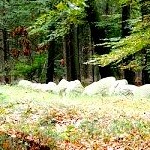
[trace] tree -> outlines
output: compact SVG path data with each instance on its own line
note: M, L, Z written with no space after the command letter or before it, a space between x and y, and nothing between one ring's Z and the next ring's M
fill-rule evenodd
M130 8L131 10L130 4L123 4L122 9L122 38L126 38L124 37L129 36L131 31L129 22L131 13ZM124 75L123 75L126 80L127 78L128 83L133 84L134 84L134 80L135 74L132 70L126 69L124 69L123 72ZM132 59L132 56L128 56L124 61L123 59L123 64L122 64L123 66L125 62L126 63Z
M149 1L134 1L130 4L129 0L113 0L100 1L93 0L84 1L86 0L77 1L79 0L61 1L55 0L51 1L41 0L34 1L18 0L17 1L13 0L9 1L4 0L0 2L0 11L6 15L1 14L0 23L1 28L5 28L10 31L14 31L20 27L25 29L29 33L26 40L28 40L32 43L30 48L32 57L31 61L25 57L19 55L19 61L15 60L15 65L19 68L24 65L26 71L32 75L37 72L37 67L39 73L42 67L39 62L43 63L47 58L47 71L46 75L47 77L46 82L53 81L53 75L56 70L55 65L55 60L57 53L60 60L63 54L66 62L68 80L80 79L81 69L82 68L81 64L83 58L86 61L85 57L79 58L80 54L83 54L83 49L87 49L89 51L85 54L94 52L91 60L86 63L89 64L99 65L101 77L104 77L112 75L112 68L115 73L117 69L114 69L116 66L120 68L127 69L129 68L135 71L143 69L144 64L148 67L149 58L147 57L149 53L147 48L149 43L149 23L147 17L149 13L147 10ZM25 47L18 44L18 42L24 38L18 36L14 38L9 38L11 48L15 47L21 53ZM83 29L82 28L83 25L88 25L87 30L85 35L90 36L88 39L89 43L87 42L80 41ZM37 52L41 54L42 50L48 55L44 58L43 56L37 56ZM56 48L59 42L61 45L59 49ZM140 3L144 8L140 10ZM85 48L85 43L87 44L87 48ZM145 16L143 20L141 16ZM142 55L139 55L139 50ZM40 57L43 59L36 59ZM19 63L20 59L22 64ZM92 40L93 44L90 44ZM145 59L145 62L141 61Z
M150 44L149 44L145 47L144 47L143 51L145 55L145 63L144 65L146 66L143 71L143 79L144 83L150 83L150 70L149 72L150 68L150 54L149 47L150 49ZM145 25L146 25L146 29L149 25L150 27L149 21L150 23L150 2L146 0L141 0L141 8L142 20ZM149 29L150 31L150 28Z
M68 80L72 80L79 79L80 77L78 54L79 54L78 49L77 27L82 21L83 16L84 18L84 9L85 5L84 1L80 1L66 2L61 1L55 5L55 9L53 9L39 17L35 23L34 25L33 25L29 28L30 32L30 36L40 35L40 38L43 34L44 35L43 40L44 38L43 43L45 44L50 42L51 41L55 40L60 41L65 38L65 46L66 50L65 54L67 55L64 57L68 59L66 59L67 71L67 78Z
M86 19L88 22L90 26L92 39L93 40L93 44L96 45L100 43L101 42L103 42L99 40L102 39L106 38L105 29L101 27L101 28L95 24L99 21L99 18L97 17L99 12L97 12L95 7L96 5L95 6L95 1L88 0L87 3L88 7L86 9L86 14L87 12ZM110 76L111 75L110 66L106 67L99 67L99 74L100 72L99 76L104 77ZM103 53L108 53L108 49L107 49L102 46L95 46L94 48L94 52L100 55L105 54ZM108 13L107 11L106 13Z
M108 46L111 46L111 50L109 54L106 54L96 57L87 63L96 64L98 64L102 66L106 66L112 63L119 64L121 61L129 56L136 54L133 58L127 65L121 67L133 69L135 71L142 70L144 65L144 59L143 55L138 55L137 53L143 50L143 49L147 49L149 47L150 37L150 23L147 18L149 18L149 13L150 12L146 11L146 15L143 20L140 14L140 5L139 1L133 1L131 10L134 9L136 10L136 16L133 11L133 18L131 19L130 20L132 26L132 30L131 34L123 38L118 39L116 39L120 41L114 42L108 42L104 44ZM143 10L149 10L148 5L149 7L149 2L147 1L145 1L141 4L146 8ZM126 4L126 3L127 2L123 3Z
M66 55L67 73L67 80L71 81L72 80L80 79L80 71L79 66L80 68L79 61L79 53L78 49L79 51L78 44L78 35L76 34L78 34L77 30L78 32L78 27L74 26L76 25L71 25L71 27L69 33L65 36L65 40L66 46L65 44L66 53L65 51Z
M20 54L25 53L24 45L20 46L20 41L23 41L21 40L26 38L24 37L18 36L18 35L14 37L13 34L20 28L26 28L30 26L36 19L40 14L45 12L49 9L46 1L42 1L40 0L36 1L16 0L9 0L11 1L6 0L2 0L1 2L0 0L0 27L4 33L4 49L3 47L4 55L4 60L6 60L7 58L7 68L15 68L8 72L8 69L4 69L7 70L7 75L11 75L20 74L24 75L25 71L29 73L29 72L33 72L34 68L31 68L34 66L32 60L26 59L28 57L19 57ZM38 40L34 38L35 39L28 39L37 44L39 43L40 39ZM35 49L35 45L34 47L33 45L32 50ZM6 33L7 31L8 35L6 37ZM16 57L20 59L17 61ZM12 53L13 53L15 57L13 57ZM8 48L8 44L9 46L11 48ZM10 59L8 60L8 55ZM24 70L21 69L24 68Z
M49 43L48 56L47 72L46 75L46 83L51 82L53 82L54 70L54 64L55 50L55 41L54 40Z

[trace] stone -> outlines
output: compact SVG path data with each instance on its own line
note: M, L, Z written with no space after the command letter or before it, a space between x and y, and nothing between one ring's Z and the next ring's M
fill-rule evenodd
M31 87L33 90L37 90L41 91L46 92L56 93L57 91L57 85L53 82L49 82L48 84L34 83L32 83Z
M134 96L135 95L135 91L139 88L138 87L134 85L128 85L130 84L122 85L124 84L120 85L119 86L115 88L113 95L118 96Z
M24 87L27 88L31 88L32 82L27 80L21 80L18 82L18 86Z
M116 81L115 77L108 77L104 78L100 80L89 85L90 86L85 87L83 94L83 95L94 96L105 96L109 95L109 93L110 89L115 82Z
M66 96L75 96L79 95L83 92L84 88L79 80L74 80L76 81L70 81L67 85L67 87L65 91Z
M53 93L57 94L58 92L58 88L56 84L57 83L51 82L48 83L49 88L49 92L50 91Z
M108 96L109 94L110 89L112 86L112 84L113 86L116 80L115 77L107 77L105 78L104 78L98 81L99 86L100 88L100 92L102 96Z
M150 84L146 84L144 85L139 87L135 90L134 95L136 98L148 98L149 100L150 96Z
M100 89L98 82L93 82L93 83L85 87L85 88L82 95L92 96L96 96L97 95L98 96L102 94L100 93L99 92L99 87Z
M114 85L113 83L109 91L109 96L116 95L119 93L119 89L125 85L129 84L127 83L129 82L125 79L121 79L123 80L116 80L114 83Z
M62 92L60 93L65 92L65 90L66 90L69 83L70 82L64 79L63 79L58 83L57 88L58 86L58 91L59 93Z
M41 84L41 86L40 90L44 92L51 92L52 89L51 88L48 84Z

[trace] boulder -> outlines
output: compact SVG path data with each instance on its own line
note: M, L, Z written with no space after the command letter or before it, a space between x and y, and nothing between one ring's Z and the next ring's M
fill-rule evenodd
M100 92L102 96L106 96L109 95L110 88L112 87L112 84L113 86L116 80L115 77L107 77L105 78L104 78L98 81L98 83L100 88L99 91L100 89L99 93Z
M146 84L144 85L139 87L135 90L134 95L136 98L150 98L150 84Z
M100 89L98 82L93 82L93 83L85 87L85 88L82 95L92 96L96 96L97 95L98 96L102 94L99 92L99 88Z
M137 86L133 85L125 84L126 85L121 84L123 85L120 85L115 88L113 93L112 94L112 95L119 96L134 96L135 95L135 91L139 88Z
M21 80L18 82L18 86L21 86L27 88L31 88L32 82L27 80Z
M116 80L115 77L108 77L104 78L98 81L93 83L86 87L85 88L83 94L84 95L93 96L97 96L95 95L100 96L105 96L109 95L110 88L113 86Z
M122 86L123 88L123 86L128 84L128 81L125 79L121 79L123 80L116 80L114 83L114 85L113 83L109 91L109 96L115 95L116 94L120 92L121 91L119 91Z
M31 89L36 90L41 90L41 83L33 83L32 82Z
M41 84L41 86L40 90L44 92L52 92L53 89L52 89L50 85L46 84Z
M58 88L56 84L57 83L51 82L48 83L49 89L49 91L56 94L57 92L58 94Z
M57 88L58 86L58 93L66 92L64 91L66 90L69 83L70 82L64 79L63 79L58 83Z
M46 92L56 93L57 91L57 85L53 82L49 82L48 84L34 83L32 83L31 87L33 90L37 90L41 91Z
M74 80L76 81L70 81L67 85L67 87L65 91L66 96L75 96L79 95L83 92L84 88L79 80Z

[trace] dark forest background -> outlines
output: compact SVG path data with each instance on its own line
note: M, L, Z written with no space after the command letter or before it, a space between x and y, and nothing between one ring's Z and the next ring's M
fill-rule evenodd
M109 76L114 76L118 79L126 78L130 84L145 84L150 82L150 4L149 0L69 0L5 0L1 0L0 3L0 76L1 82L10 83L21 78L38 82L48 82L53 81L57 82L63 78L67 79L69 81L78 79L82 81L83 84L87 84Z

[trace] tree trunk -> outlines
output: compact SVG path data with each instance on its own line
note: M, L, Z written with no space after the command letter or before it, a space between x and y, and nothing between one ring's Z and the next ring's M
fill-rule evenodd
M90 65L85 65L84 62L87 62L90 57L92 56L93 52L93 50L91 40L91 33L90 29L89 24L83 24L78 27L78 37L79 56L80 68L81 80L84 85L87 85L93 82L93 76L94 78L93 70L94 66Z
M129 35L130 35L129 18L130 20L130 5L123 5L122 8L122 36L123 38Z
M130 4L126 4L128 5L123 5L122 8L122 38L126 38L125 37L130 35L130 28L129 24L130 14ZM132 70L126 69L128 70L124 70L124 75L123 75L126 80L127 80L129 84L134 84L135 74ZM131 60L132 58L132 56L127 57L124 61L123 59L123 62L127 62Z
M142 20L145 22L149 23L150 21L150 1L148 0L141 0L141 8ZM144 84L149 84L150 82L150 76L149 71L150 69L143 69L145 70L141 71L143 72L142 80ZM145 66L146 66L148 65L148 68L150 67L149 65L147 64L150 64L150 52L149 48L150 50L150 44L149 46L145 48L146 57L146 61Z
M46 77L46 83L51 82L53 82L54 70L54 64L55 50L55 41L51 41L49 45L48 56L48 63Z
M4 50L3 37L3 30L0 30L0 82L4 82L3 71L4 73L4 65L5 67L4 62L4 52L3 48Z
M67 35L65 39L66 43L66 59L67 75L67 80L69 81L73 80L80 79L80 72L79 57L78 39L77 31L77 27L76 27L73 25L71 25L70 33Z
M71 64L72 66L71 61L71 38L70 40L71 36L70 34L72 33L69 33L65 38L66 44L65 48L66 46L66 67L67 71L66 69L67 73L67 80L70 81L72 80L71 73Z
M98 44L103 43L103 40L106 36L105 29L101 28L96 26L96 22L98 22L97 13L95 10L95 8L93 4L93 1L89 0L87 1L87 5L90 6L86 8L87 16L87 18L86 18L90 26L92 39L94 43L94 45ZM105 66L107 67L99 67L99 73L100 73L98 76L97 72L94 72L95 76L97 76L97 78L101 77L102 78L107 77L112 75L110 66ZM109 49L102 46L95 46L94 49L94 53L96 53L100 55L102 55L108 53L109 53ZM108 5L106 5L106 10L107 12L105 13L108 13Z
M9 61L9 50L8 35L6 29L3 29L3 44L4 58L4 65L5 63L4 72L5 72L4 79L6 84L9 84L11 82L11 78L9 74L10 70L10 68L9 64L10 66Z

